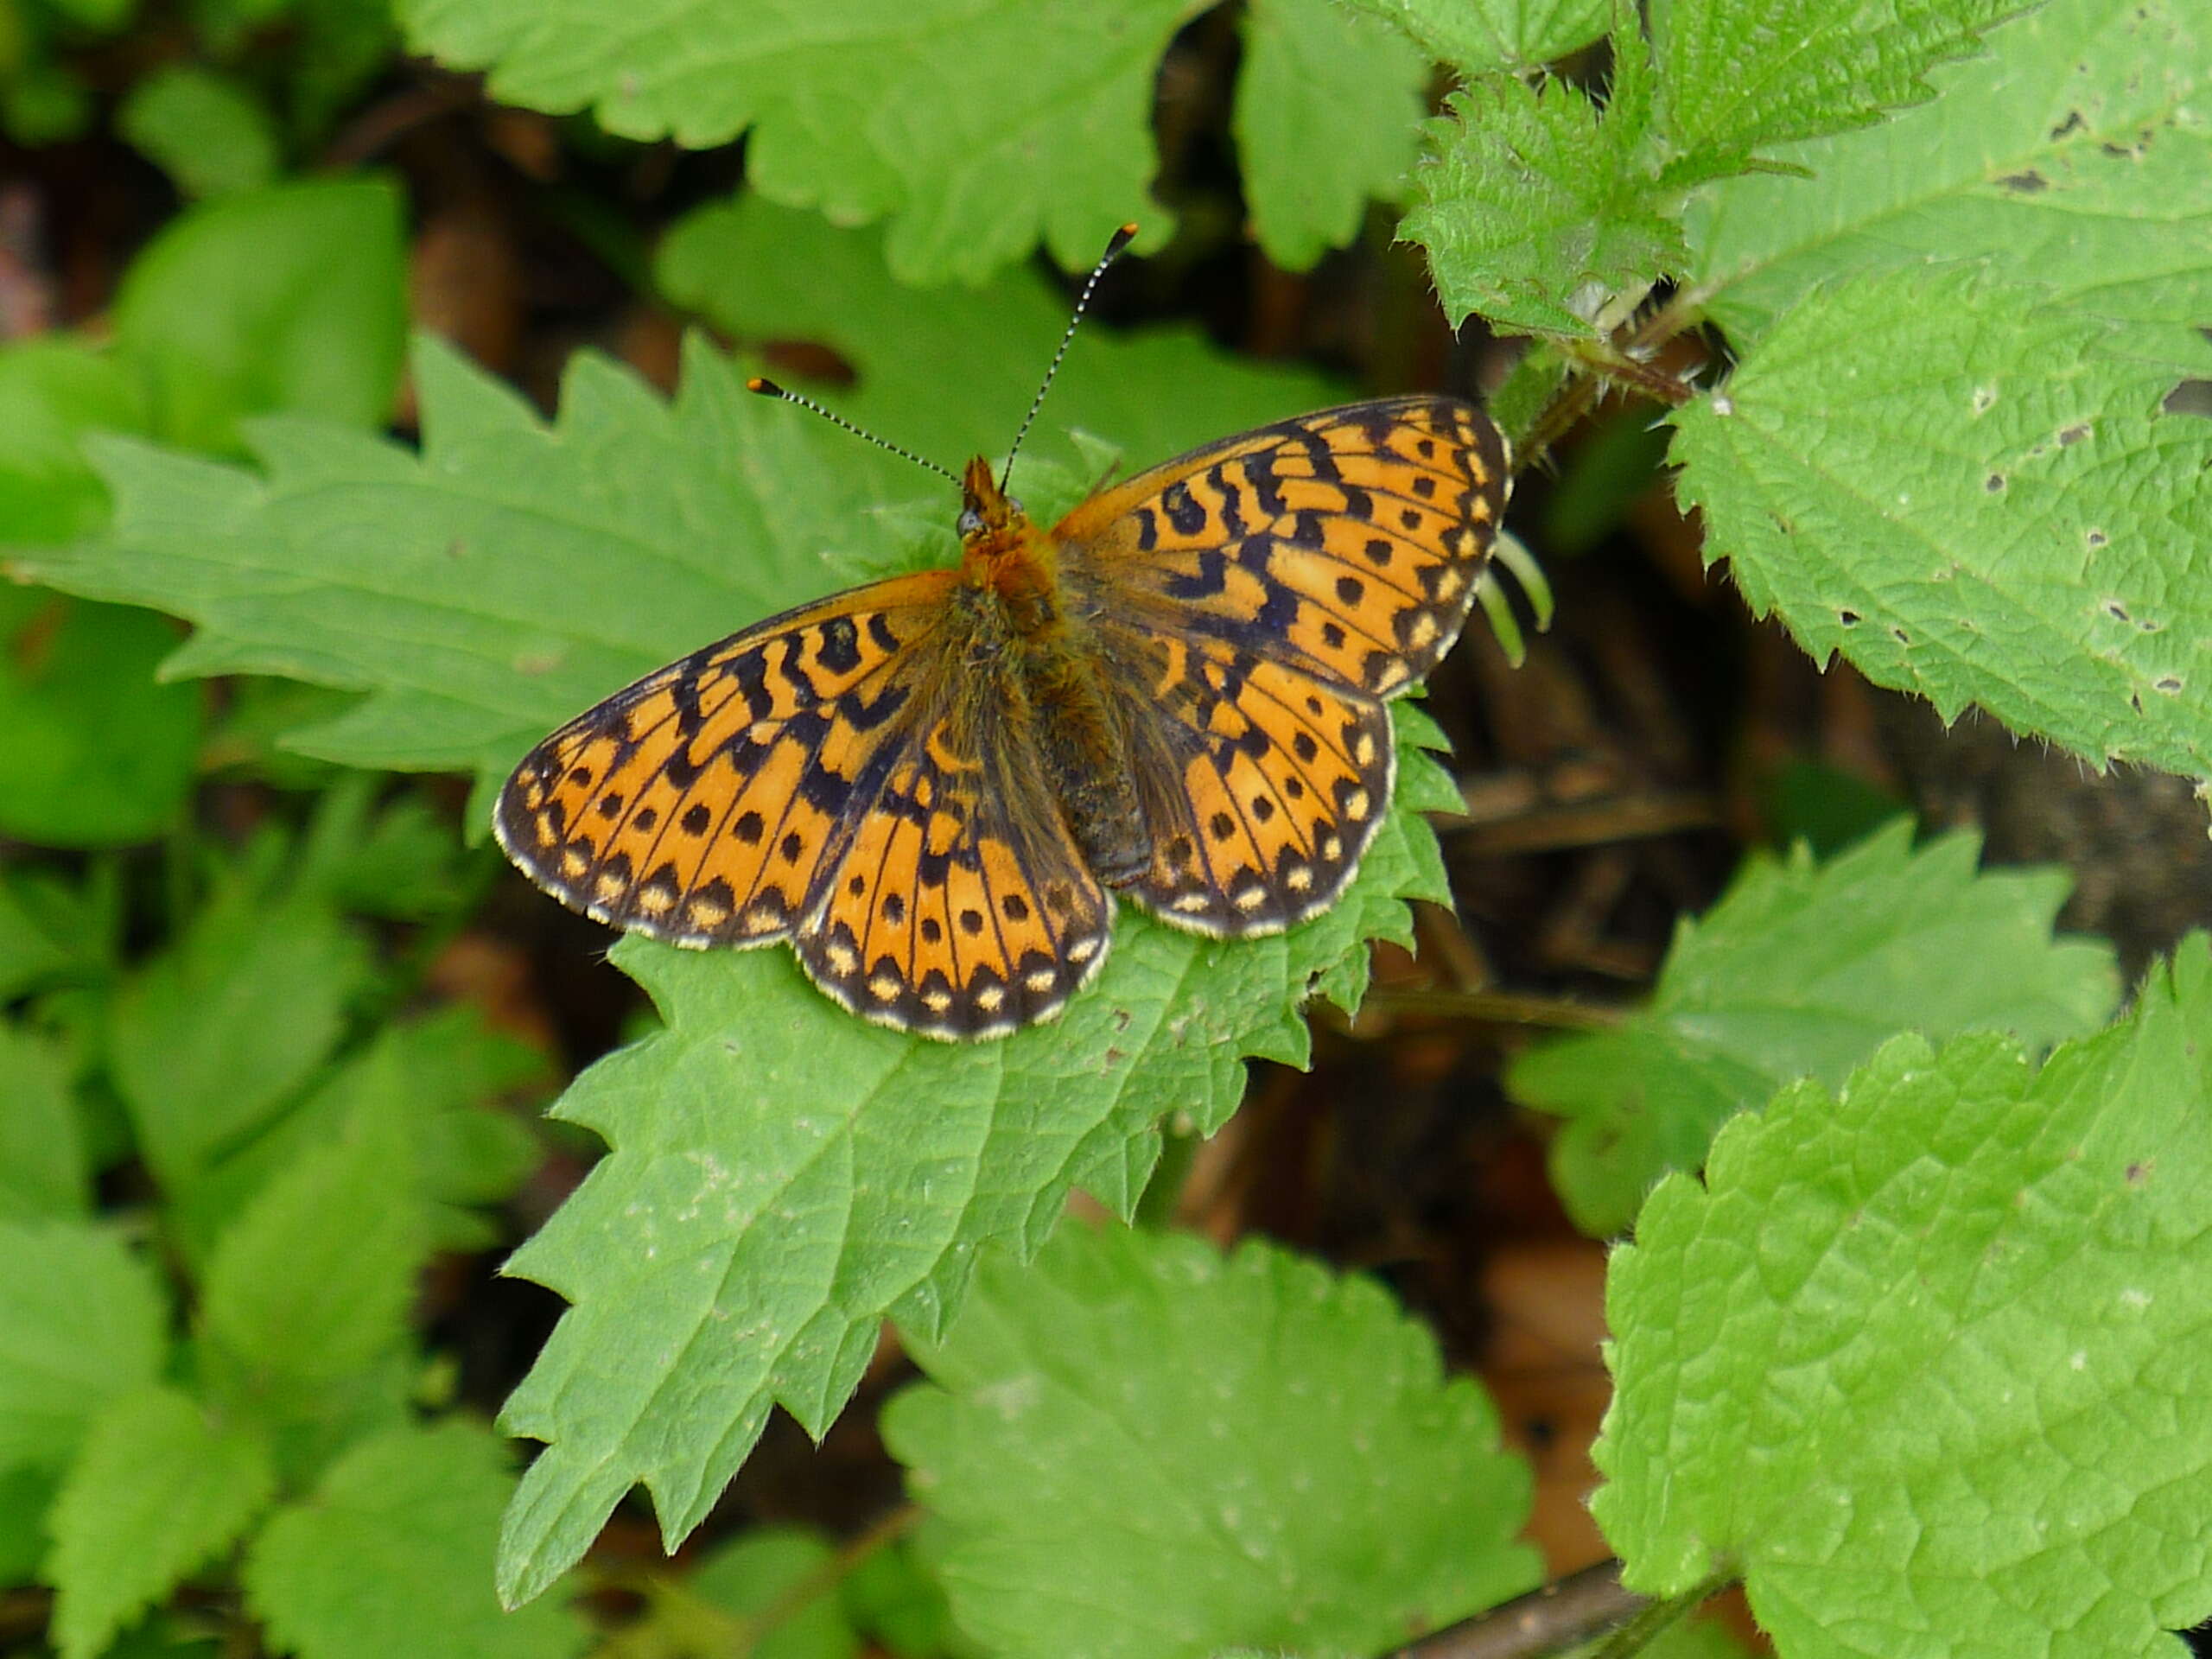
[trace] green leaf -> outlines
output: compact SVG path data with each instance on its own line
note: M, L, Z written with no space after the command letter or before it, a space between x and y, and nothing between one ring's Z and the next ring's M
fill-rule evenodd
M931 1659L961 1651L945 1593L909 1541L902 1539L872 1552L854 1566L839 1585L839 1598L851 1625L899 1659Z
M0 1002L54 984L104 978L114 963L118 918L112 880L96 879L79 887L25 865L0 870Z
M44 1574L58 1592L51 1630L62 1659L98 1659L120 1629L236 1541L275 1494L276 1471L268 1445L254 1433L212 1421L204 1406L172 1389L153 1386L112 1401L92 1421L82 1449L63 1482L48 1525L54 1542Z
M1402 35L1332 0L1253 0L1243 17L1243 52L1236 94L1234 130L1243 171L1243 188L1261 247L1274 263L1287 270L1307 270L1328 250L1349 245L1359 232L1368 200L1395 200L1402 195L1427 111L1428 63Z
M830 346L854 367L859 385L848 395L825 386L810 389L859 423L949 465L974 454L1003 454L1062 336L1071 308L1069 293L1026 267L1006 270L980 287L921 292L900 286L886 266L879 232L836 229L820 218L746 194L694 212L670 231L655 261L656 283L670 298L746 341L803 340ZM1077 454L1058 435L1080 427L1110 441L1133 466L1143 466L1236 430L1344 400L1343 385L1304 369L1236 360L1210 346L1198 329L1180 325L1116 333L1093 321L1075 336L1024 455L1067 460ZM825 453L841 474L866 468L899 499L931 489L903 462L843 438ZM774 413L779 423L810 418L787 409Z
M1782 1085L1803 1077L1833 1088L1892 1035L1912 1030L1940 1041L1970 1030L2003 1030L2037 1047L2093 1030L2110 1014L2119 990L2113 953L2102 941L2052 938L2050 928L2071 884L2059 869L1976 871L1978 838L1961 831L1914 849L1910 822L1900 819L1823 866L1800 846L1783 861L1757 854L1706 918L1681 925L1649 1006L1619 1028L1574 1036L1528 1051L1510 1069L1507 1086L1520 1103L1571 1119L1552 1147L1554 1179L1578 1225L1598 1236L1625 1230L1650 1185L1665 1170L1698 1168L1714 1130L1733 1113L1762 1104Z
M131 264L116 300L114 319L118 350L144 377L151 391L153 430L168 442L217 452L238 448L240 417L275 410L295 411L365 428L382 425L392 406L404 343L405 305L400 194L393 185L379 180L351 179L284 184L231 195L190 209L166 227Z
M1225 1261L1201 1240L1173 1235L1069 1227L1026 1269L998 1258L983 1268L960 1326L944 1345L919 1355L931 1383L906 1389L886 1408L882 1430L915 1495L937 1518L938 1571L961 1626L998 1655L1177 1659L1241 1643L1319 1656L1373 1653L1529 1588L1541 1575L1535 1555L1513 1541L1530 1502L1528 1471L1498 1446L1497 1414L1476 1382L1444 1377L1433 1338L1370 1282L1338 1277L1269 1244L1249 1243Z
M1722 390L1677 415L1678 496L1706 514L1707 559L1724 559L1755 613L1776 612L1816 660L1840 651L1876 683L1928 697L1947 720L1977 703L2016 731L2045 736L2099 764L2118 759L2199 776L2212 775L2212 707L2194 643L2212 629L2202 588L2179 577L2212 537L2212 495L2193 483L2212 460L2212 425L2159 409L2175 378L2174 365L2126 350L2120 328L2052 307L2044 289L1978 279L1969 270L1873 270L1827 287L1777 321Z
M1599 313L1623 298L1635 299L1656 278L1681 268L1686 260L1679 230L1643 156L1645 135L1632 111L1618 108L1604 115L1573 86L1547 79L1531 86L1509 74L1476 79L1447 101L1447 117L1432 124L1432 152L1415 173L1420 202L1402 221L1401 235L1426 247L1440 300L1454 325L1476 311L1495 324L1525 331L1592 338Z
M341 1138L305 1152L269 1181L219 1239L206 1268L197 1324L209 1373L229 1398L285 1418L322 1408L322 1393L367 1370L404 1344L415 1274L428 1254L428 1232L405 1143L395 1126L372 1118L348 1122Z
M433 1204L429 1224L439 1245L450 1248L482 1248L491 1241L490 1229L472 1210L510 1197L540 1160L537 1141L522 1121L485 1107L501 1095L544 1078L546 1063L535 1051L486 1027L476 1011L456 1004L423 1018L389 1022L301 1103L215 1165L173 1206L172 1217L191 1256L204 1257L224 1227L274 1179L315 1149L344 1139L353 1125L375 1123L408 1148L404 1164L380 1173L380 1183L409 1182Z
M651 29L594 0L403 0L397 10L412 48L457 68L488 69L494 98L557 112L588 107L602 127L624 137L713 147L747 130L747 176L766 196L850 226L889 218L888 260L902 283L976 282L1044 240L1063 266L1087 267L1116 223L1159 216L1144 194L1155 162L1150 125L1159 61L1177 29L1201 9L1200 0L1046 0L979 7L966 0L848 0L830 16L792 0L683 0L657 14Z
M60 1481L54 1471L21 1465L0 1473L0 1587L16 1589L35 1585L37 1571L49 1548L44 1524Z
M1974 48L1980 29L2021 7L2023 0L1881 0L1853 9L1825 0L1656 0L1649 17L1662 130L1680 152L1733 161L1771 146L1866 124L1885 109L1920 101L1931 94L1923 76L1931 65Z
M91 1421L106 1402L155 1380L166 1357L168 1308L156 1274L114 1234L68 1222L22 1223L0 1219L0 1470L21 1465L58 1470L73 1456Z
M97 847L126 844L157 835L175 820L189 790L202 721L202 694L197 687L157 683L156 671L180 642L176 629L162 618L118 607L81 604L33 588L0 588L0 728L9 735L0 748L0 834L53 846Z
M0 1023L0 1219L29 1222L43 1219L79 1219L90 1210L90 1177L83 1135L70 1091L70 1070L58 1046L27 1028Z
M194 916L183 936L140 969L116 997L107 1035L111 1073L131 1117L142 1154L165 1188L180 1194L200 1179L217 1160L259 1130L301 1090L337 1044L346 1010L372 981L372 968L363 942L313 894L272 899L244 874L234 874Z
M1611 0L1348 0L1351 9L1395 24L1433 59L1448 63L1468 79L1495 71L1530 69L1595 41L1607 31Z
M2038 311L2057 303L2176 333L2212 314L2212 143L2198 113L2212 73L2212 31L2201 8L2180 0L2058 0L1990 32L1987 55L1936 72L1941 97L1873 129L1779 149L1777 158L1811 170L1813 181L1758 174L1724 182L1693 205L1687 220L1695 279L1716 290L1709 307L1739 344L1750 344L1819 283L1853 272L1974 257L2011 283L2047 289L2029 303Z
M575 1303L503 1414L508 1432L551 1442L527 1472L503 1543L503 1593L524 1599L582 1552L614 1503L640 1479L652 1494L671 1548L696 1525L755 1441L773 1402L819 1435L857 1386L887 1312L925 1332L940 1328L961 1298L976 1249L993 1239L1034 1251L1078 1185L1128 1214L1157 1161L1163 1113L1200 1135L1217 1129L1240 1098L1246 1055L1304 1064L1309 1038L1296 1010L1310 984L1337 1001L1356 1001L1365 976L1364 938L1408 936L1402 896L1442 892L1434 837L1412 814L1450 789L1440 769L1402 747L1400 800L1344 902L1309 924L1274 939L1211 944L1126 912L1101 976L1058 1021L985 1046L921 1043L854 1020L810 988L787 951L702 956L626 937L612 957L652 993L666 1029L594 1066L556 1103L554 1116L589 1126L613 1147L569 1203L508 1264Z
M826 1538L809 1529L787 1525L754 1527L704 1556L685 1582L691 1592L716 1607L749 1620L779 1606L781 1599L836 1562L836 1551ZM849 1659L860 1650L860 1640L842 1612L833 1575L823 1578L813 1598L786 1611L789 1615L761 1629L757 1639L744 1649L750 1659Z
M131 372L111 353L74 336L59 335L15 341L0 346L0 546L64 543L103 528L108 518L108 492L82 454L81 438L87 430L143 431L148 419L145 397Z
M1897 1652L2183 1659L2173 1630L2212 1614L2212 1540L2204 1497L2212 1471L2212 1348L2202 1292L2212 1255L2212 950L2196 935L2145 986L2127 1021L2057 1051L2037 1074L2003 1038L1977 1034L1935 1052L1917 1037L1892 1042L1835 1094L1802 1084L1716 1138L1705 1183L1670 1176L1646 1204L1636 1245L1614 1254L1607 1296L1617 1395L1595 1455L1608 1480L1592 1505L1636 1589L1678 1594L1719 1567L1743 1573L1755 1616L1792 1659Z
M321 793L304 839L296 883L300 889L319 893L348 912L404 920L424 920L460 909L473 895L461 865L461 849L450 823L416 792L378 801L378 780L359 772L336 778Z
M269 111L253 93L233 79L194 64L172 63L155 71L133 87L116 113L120 136L173 178L181 193L189 197L213 197L260 188L274 181L280 162L278 138Z
M467 1654L473 1659L556 1659L578 1651L582 1633L571 1616L551 1604L503 1614L491 1591L492 1554L500 1507L512 1486L499 1445L485 1432L456 1421L433 1428L401 1430L359 1445L328 1469L309 1501L281 1510L253 1543L243 1573L250 1604L281 1647L322 1659L390 1659L396 1655Z

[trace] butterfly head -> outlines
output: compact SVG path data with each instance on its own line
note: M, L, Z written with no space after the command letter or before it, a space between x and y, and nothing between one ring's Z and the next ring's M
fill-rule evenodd
M1002 556L1028 538L1028 526L1020 501L1007 495L993 475L990 464L979 455L969 461L962 480L963 504L957 525L966 555L971 562Z

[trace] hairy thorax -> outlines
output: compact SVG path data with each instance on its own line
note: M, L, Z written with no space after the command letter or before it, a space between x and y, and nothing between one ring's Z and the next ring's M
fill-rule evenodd
M962 578L970 622L983 649L968 653L973 672L1002 676L1007 714L1030 725L1070 831L1094 873L1109 886L1125 887L1137 880L1153 863L1153 850L1135 785L1124 721L1117 716L1102 674L1101 642L1088 617L1071 606L1056 573L1053 545L999 489L980 459L968 468Z

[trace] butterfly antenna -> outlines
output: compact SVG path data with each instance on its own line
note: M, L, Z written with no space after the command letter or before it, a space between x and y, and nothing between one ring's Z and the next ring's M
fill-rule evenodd
M756 376L746 381L747 390L756 394L775 397L806 409L851 434L958 484L960 477L948 469L864 429L811 398L790 391L772 380Z
M1011 467L1058 371L1074 334L1104 273L1135 236L1138 226L1127 223L1117 229L1084 284L1042 382L1018 430L1000 481L1001 493L1010 482Z

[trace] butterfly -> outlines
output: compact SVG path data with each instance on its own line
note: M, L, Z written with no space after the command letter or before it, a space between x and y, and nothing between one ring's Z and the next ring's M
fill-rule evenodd
M959 565L877 581L772 617L651 674L561 728L524 757L498 798L495 832L512 860L549 893L598 920L677 945L750 947L788 940L812 981L842 1007L880 1024L942 1039L995 1038L1058 1014L1108 957L1116 895L1176 927L1217 938L1273 934L1314 916L1340 898L1376 832L1393 787L1395 753L1386 702L1428 673L1460 632L1490 556L1510 486L1505 440L1478 408L1452 397L1414 396L1332 408L1213 442L1092 494L1048 530L1033 525L981 456L964 469Z

